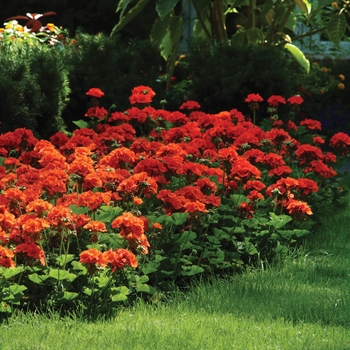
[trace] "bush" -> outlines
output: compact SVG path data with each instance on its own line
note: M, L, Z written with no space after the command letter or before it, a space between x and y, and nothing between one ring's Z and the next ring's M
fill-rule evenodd
M161 85L157 86L156 81L159 75L160 67L163 63L162 59L156 49L150 44L149 40L141 41L134 40L128 44L119 43L116 38L110 38L104 34L90 35L81 33L76 36L76 47L70 47L67 63L69 71L69 79L72 92L70 100L64 112L63 117L69 128L72 129L72 121L82 118L86 111L89 101L85 93L92 87L97 87L105 91L106 95L103 99L103 104L107 106L116 105L119 111L126 109L130 106L128 98L133 87L139 85L148 85L153 87L157 92L161 89Z
M209 113L216 113L222 110L229 110L235 107L244 113L247 112L247 106L244 102L245 97L251 93L258 93L265 99L272 95L290 96L295 94L293 71L300 68L295 66L284 51L275 47L242 45L216 44L209 45L198 41L190 43L190 53L185 59L192 82L187 91L187 97L197 101Z
M4 43L0 47L0 63L1 67L0 76L0 93L3 97L0 101L0 111L1 119L0 132L12 131L17 128L30 128L36 135L44 138L48 137L58 130L61 124L61 117L62 111L66 104L69 91L67 72L65 69L62 53L59 49L48 47L39 43L34 43L29 44L20 42L14 42L9 45Z

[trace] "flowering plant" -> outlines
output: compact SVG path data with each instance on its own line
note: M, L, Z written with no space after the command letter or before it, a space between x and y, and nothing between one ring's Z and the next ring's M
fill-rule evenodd
M37 42L45 43L51 46L60 45L64 44L67 36L65 31L63 29L56 26L52 23L48 23L44 26L39 20L40 17L55 15L56 13L52 12L48 12L43 14L31 14L29 13L25 16L17 16L9 18L7 22L4 23L4 28L0 28L0 42L9 43L15 40L18 41L24 41L30 43ZM27 24L24 26L20 25L17 20L27 20Z
M195 275L238 271L247 265L264 267L266 262L284 253L310 231L317 221L317 215L326 205L332 208L346 193L336 182L337 174L333 167L350 151L350 136L338 133L329 142L335 153L325 152L321 149L323 139L316 134L321 126L317 121L305 120L302 125L275 120L271 128L265 131L249 121L236 109L211 115L201 111L198 102L190 101L182 105L180 111L169 111L150 107L154 94L151 88L143 86L134 88L130 100L135 105L123 112L115 111L98 122L93 129L82 126L69 136L61 132L52 135L49 141L36 139L31 131L22 128L0 136L0 242L0 312L11 313L16 308L38 308L47 306L62 309L77 306L94 313L110 311L114 306L137 297L146 297L156 303L160 292L180 287ZM103 96L103 91L93 87L86 94L96 100ZM311 135L312 143L303 143L305 133ZM288 100L299 104L300 99L293 97ZM274 96L270 102L283 100Z

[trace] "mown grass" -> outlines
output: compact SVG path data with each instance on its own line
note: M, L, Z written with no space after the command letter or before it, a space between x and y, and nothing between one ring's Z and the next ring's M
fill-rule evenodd
M0 349L44 350L49 349L136 349L284 349L322 349L341 350L350 348L350 212L344 211L323 219L323 225L312 235L301 249L295 252L282 264L250 272L224 280L214 279L211 283L199 282L187 293L168 298L166 303L154 306L141 302L129 309L122 309L113 319L90 322L76 315L69 318L60 318L56 313L46 315L18 314L1 325L0 336Z

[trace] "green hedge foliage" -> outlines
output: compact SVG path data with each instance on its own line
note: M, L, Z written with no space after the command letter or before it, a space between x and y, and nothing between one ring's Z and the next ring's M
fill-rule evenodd
M39 44L32 43L31 45L19 42L14 42L9 45L7 44L0 45L0 96L3 96L0 100L0 133L11 131L17 128L29 128L38 136L47 138L59 129L62 123L61 117L62 111L66 104L69 92L68 73L65 67L62 52L58 49Z

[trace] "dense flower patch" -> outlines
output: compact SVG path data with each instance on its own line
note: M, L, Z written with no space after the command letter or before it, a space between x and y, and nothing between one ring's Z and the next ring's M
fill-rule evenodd
M299 127L291 121L283 122L276 117L278 103L293 105L303 103L296 96L286 100L280 96L273 96L269 102L275 109L270 130L264 130L250 122L236 108L213 115L203 112L195 101L188 101L177 111L158 110L150 106L154 92L150 87L143 86L133 89L130 101L133 106L124 112L108 112L98 104L103 92L95 87L86 92L93 104L86 115L90 126L75 130L71 136L59 131L48 140L37 140L30 130L18 129L0 136L0 191L0 274L0 312L12 312L15 307L69 307L73 305L105 312L117 303L141 296L157 300L159 291L179 286L192 276L202 273L233 273L248 264L263 266L265 261L285 252L290 245L309 233L316 221L309 218L323 206L334 206L345 192L335 184L337 155L322 150L323 138L314 133L322 128L318 121L304 120ZM330 139L330 146L342 157L349 152L350 136L340 133ZM255 104L262 101L253 94L246 102Z

